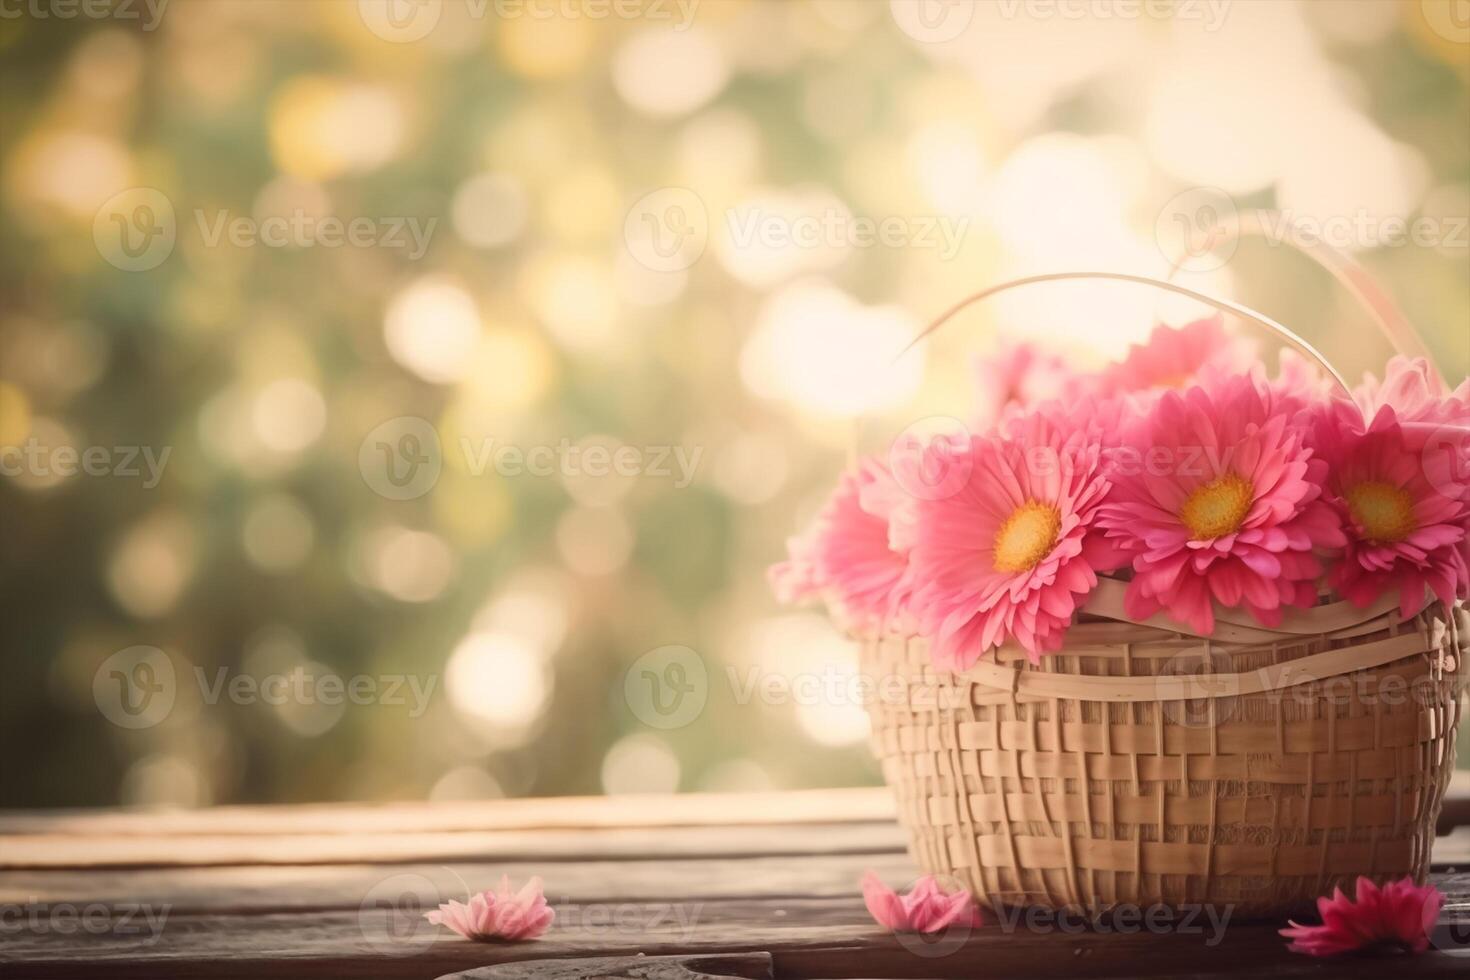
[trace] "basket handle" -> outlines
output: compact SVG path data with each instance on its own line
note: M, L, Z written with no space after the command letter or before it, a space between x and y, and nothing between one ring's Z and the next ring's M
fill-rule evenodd
M1443 380L1424 340L1390 295L1368 271L1345 251L1320 240L1304 240L1292 235L1282 236L1279 231L1289 219L1282 212L1266 209L1248 209L1234 221L1234 234L1230 222L1222 223L1213 230L1211 238L1204 246L1205 252L1247 237L1288 244L1329 273L1353 298L1375 324L1396 352L1411 357L1422 357L1441 380ZM1181 258L1172 265L1169 277L1171 281L1182 268L1185 260Z
M989 287L964 298L942 313L912 340L897 356L902 357L911 349L965 309L995 295L1028 285L1062 281L1119 281L1148 285L1194 299L1219 311L1234 314L1274 332L1295 349L1323 368L1345 393L1351 394L1350 387L1328 360L1308 342L1277 321L1244 305L1214 297L1163 279L1135 274L1100 271L1071 271L1041 274L1014 279Z
M965 297L943 312L901 350L895 361L965 309L995 295L1027 285L1061 281L1121 281L1147 285L1185 296L1221 312L1234 314L1270 331L1324 370L1349 397L1352 389L1334 366L1313 345L1276 320L1242 304L1210 296L1172 281L1183 261L1173 263L1168 279L1108 271L1081 271L1040 274L1006 281ZM1283 240L1317 263L1339 282L1368 314L1396 352L1411 357L1422 357L1439 379L1443 379L1422 338L1388 294L1364 268L1344 252L1325 243L1296 241L1288 237ZM1266 220L1273 215L1285 220L1278 212L1254 210L1239 216L1236 237L1278 238ZM1212 249L1233 239L1228 226L1218 229L1205 248Z

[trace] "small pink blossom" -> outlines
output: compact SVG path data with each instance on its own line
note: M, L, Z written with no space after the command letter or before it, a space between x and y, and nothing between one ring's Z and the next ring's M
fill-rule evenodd
M1256 348L1250 341L1227 333L1219 314L1176 328L1161 323L1155 327L1146 343L1131 345L1124 360L1107 368L1101 376L1102 391L1111 394L1123 392L1146 393L1185 388L1199 381L1212 380L1247 372L1256 361Z
M1415 954L1424 952L1430 944L1428 931L1437 918L1445 896L1432 885L1418 886L1408 877L1379 887L1368 878L1359 876L1356 885L1356 903L1350 901L1338 887L1331 898L1319 898L1316 905L1323 922L1319 925L1302 925L1292 921L1279 934L1291 940L1290 951L1316 956L1332 956L1377 946L1394 946Z
M1344 556L1332 569L1330 582L1343 596L1362 608L1370 605L1386 592L1398 591L1401 615L1407 619L1421 610L1431 594L1447 604L1470 593L1470 502L1454 487L1428 478L1422 451L1415 451L1415 438L1403 429L1392 406L1381 407L1369 425L1356 405L1342 398L1315 411L1314 441L1319 455L1328 463L1327 498L1340 514L1349 537Z
M533 877L517 892L512 892L510 881L507 876L502 878L498 892L489 890L470 896L466 904L452 900L425 914L427 920L436 925L444 925L465 938L478 941L518 941L535 939L545 933L554 920L555 914L545 901L540 877Z
M975 426L982 431L994 425L1010 411L1028 409L1045 401L1067 394L1078 378L1061 357L1028 343L1020 343L1004 347L994 356L975 359L976 397Z
M908 554L912 535L910 513L913 501L899 486L885 465L877 459L867 458L846 473L807 531L788 542L789 559L768 572L779 601L792 602L819 595L829 599L838 617L854 629L881 630L905 614L912 588Z
M1400 422L1411 432L1431 430L1434 426L1458 422L1462 425L1470 424L1470 379L1463 380L1452 392L1425 359L1395 356L1388 363L1383 382L1379 382L1371 373L1366 374L1363 382L1354 392L1354 397L1366 418L1371 420L1385 407L1392 408Z
M943 893L933 875L922 876L907 895L901 896L884 884L875 872L868 871L862 881L864 901L868 911L879 925L893 932L939 933L952 926L979 927L982 923L982 916L970 893L963 889L950 894Z
M803 533L787 539L788 560L771 565L767 571L767 577L776 598L781 604L796 604L820 597L821 584L814 557L816 530L814 526Z

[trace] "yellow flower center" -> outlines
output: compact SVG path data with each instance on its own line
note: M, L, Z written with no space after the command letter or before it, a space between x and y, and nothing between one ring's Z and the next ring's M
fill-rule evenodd
M1403 540L1416 529L1412 498L1406 490L1384 482L1365 481L1347 489L1346 498L1351 515L1364 530L1366 537L1374 543L1393 543Z
M1009 573L1028 571L1041 562L1055 546L1060 531L1061 517L1056 507L1032 499L1016 509L996 533L994 544L994 566L996 570Z
M1209 540L1236 532L1247 516L1253 503L1254 489L1250 482L1232 472L1194 489L1185 502L1179 515L1194 540Z

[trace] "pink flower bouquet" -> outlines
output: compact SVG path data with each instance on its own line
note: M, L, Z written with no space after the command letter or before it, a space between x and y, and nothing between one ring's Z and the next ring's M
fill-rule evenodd
M1424 881L1441 796L1449 778L1470 626L1470 380L1448 387L1426 361L1400 357L1352 391L1290 331L1243 307L1211 302L1290 341L1273 372L1216 316L1177 328L1161 325L1116 364L1086 373L1030 346L1005 348L976 366L966 430L923 439L907 434L883 453L857 460L770 576L782 601L820 601L859 645L863 671L883 693L868 702L873 744L922 872L952 879L980 904L1082 909L1120 905L1228 905L1240 918L1298 916L1326 891L1355 882ZM1323 905L1324 926L1292 926L1296 948L1313 953L1343 947L1357 923L1376 936L1418 946L1405 885L1361 891L1357 909ZM927 887L902 900L871 882L864 893L877 921L893 929L924 929L964 903ZM1060 273L993 287L952 308L1028 282L1095 277L1156 281L1104 273ZM1408 328L1380 316L1388 335L1409 345Z
M1159 326L1121 362L1095 374L1068 371L1061 359L1022 345L977 367L976 432L859 460L806 530L789 542L789 559L771 570L781 600L822 599L845 626L862 633L914 627L930 641L935 666L959 673L1005 643L1017 643L1034 662L1058 649L1101 576L1126 583L1125 609L1135 621L1167 620L1206 638L1214 633L1217 609L1242 610L1264 627L1275 627L1289 608L1310 608L1335 595L1365 609L1392 593L1405 620L1436 599L1447 604L1470 597L1470 380L1450 390L1423 360L1393 359L1382 382L1370 375L1351 397L1335 391L1301 358L1287 355L1273 377L1254 362L1252 348L1212 318L1177 328ZM947 468L965 479L906 492L905 466Z

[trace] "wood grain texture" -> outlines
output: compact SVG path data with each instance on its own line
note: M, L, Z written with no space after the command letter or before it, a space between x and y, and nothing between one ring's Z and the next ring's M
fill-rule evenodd
M528 980L539 977L548 980L622 980L629 977L642 980L770 980L773 976L773 961L768 953L738 953L694 956L592 958L573 961L529 961L453 974L440 980Z
M548 901L592 902L660 900L672 895L687 899L825 897L853 896L864 872L872 868L896 886L908 883L915 873L906 855L896 849L886 853L631 861L597 860L553 863L522 861L442 864L287 866L114 870L24 870L0 874L0 904L88 900L116 904L128 902L172 905L176 913L236 913L354 909L386 878L396 877L425 903L463 897L467 887L479 891L498 882L503 873L518 881L539 873L544 879Z
M430 978L495 964L613 954L636 955L760 951L772 953L777 977L1068 977L1228 976L1248 972L1274 977L1321 976L1384 976L1384 961L1341 960L1330 966L1287 952L1274 923L1228 923L1222 937L1209 928L1126 934L1083 930L1080 922L1043 929L992 923L940 949L878 932L857 898L814 900L745 900L708 902L689 907L682 921L663 913L637 918L640 910L597 904L578 907L577 922L559 923L545 939L533 943L502 945L471 943L422 925L398 909L401 930L389 941L392 911L328 912L310 915L185 916L170 920L158 942L147 945L108 936L13 936L0 951L0 978L184 977ZM1391 962L1397 976L1465 976L1467 960L1443 952ZM1470 875L1442 881L1459 905L1470 903ZM1470 919L1449 919L1463 930L1470 930Z
M1230 923L1217 946L1209 929L1130 934L992 922L941 955L876 930L858 895L858 879L870 867L893 886L908 886L915 873L896 824L884 816L886 790L796 794L789 812L778 795L613 801L605 814L590 801L511 801L451 807L317 807L276 809L247 808L148 816L123 812L61 815L55 824L36 814L0 815L0 927L0 977L281 978L407 978L639 977L656 980L732 977L1221 976L1248 971L1266 977L1325 976L1323 964L1287 953L1273 923ZM559 920L545 939L507 945L470 943L425 922L421 914L441 900L492 885L502 875L542 875ZM1439 876L1451 899L1438 932L1439 945L1470 951L1470 874ZM1430 976L1470 973L1470 959L1441 953L1391 963L1397 975ZM1440 840L1436 864L1470 864L1470 830ZM1382 960L1333 963L1332 976L1382 976Z
M357 835L426 832L741 826L816 823L826 825L894 820L896 814L891 793L884 787L850 788L729 794L683 794L600 797L557 797L434 803L332 804L264 806L223 806L200 810L160 811L119 809L105 810L0 811L0 835L167 836Z
M902 847L903 835L896 824L854 824L644 828L519 830L421 833L416 828L399 833L240 835L153 835L99 836L25 834L6 837L0 852L0 868L114 868L158 866L283 865L432 862L529 859L559 861L616 857L626 859L666 859L687 856L806 854L882 852Z

